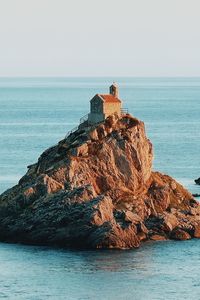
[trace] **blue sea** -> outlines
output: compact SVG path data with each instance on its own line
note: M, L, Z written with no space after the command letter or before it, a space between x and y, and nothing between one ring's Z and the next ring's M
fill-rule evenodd
M124 106L131 114L145 122L147 134L154 146L154 169L172 176L186 187L193 193L200 193L200 187L194 184L194 180L200 176L200 78L17 78L0 78L0 193L16 184L20 178L26 171L26 166L35 162L43 150L55 144L79 123L79 119L89 111L89 100L97 93L107 93L109 85L115 80L120 85L120 93ZM139 250L121 251L72 251L42 247L6 244L0 244L0 299L61 299L78 300L101 299L107 300L130 299L200 299L200 239L183 242L168 241L164 242L147 242Z

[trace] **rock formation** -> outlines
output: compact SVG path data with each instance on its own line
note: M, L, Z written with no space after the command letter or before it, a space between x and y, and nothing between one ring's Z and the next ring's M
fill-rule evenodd
M136 119L129 115L124 115L120 120L116 115L112 115L100 124L89 126L85 123L81 124L77 130L54 146L46 150L39 158L37 163L28 167L28 172L22 177L17 185L3 193L0 197L0 241L50 245L57 245L66 247L103 248L119 248L123 249L139 247L142 241L149 240L161 240L170 239L185 240L193 237L200 238L200 206L190 193L169 176L156 172L152 172L152 164L153 154L151 142L147 139L143 122Z
M200 178L199 178L195 180L194 180L196 184L200 185Z

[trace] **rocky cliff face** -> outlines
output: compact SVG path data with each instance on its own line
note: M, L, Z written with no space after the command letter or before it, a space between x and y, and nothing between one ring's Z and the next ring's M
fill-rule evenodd
M37 163L28 167L28 171L18 184L0 196L0 240L5 241L19 242L35 244L58 245L69 247L114 248L129 248L138 247L144 240L187 239L194 237L200 237L200 207L191 194L178 183L170 177L157 172L152 172L152 163L153 155L151 142L146 138L144 123L128 115L120 119L114 115L106 119L104 123L89 128L86 123L80 125L78 130L54 146L46 150L39 158Z

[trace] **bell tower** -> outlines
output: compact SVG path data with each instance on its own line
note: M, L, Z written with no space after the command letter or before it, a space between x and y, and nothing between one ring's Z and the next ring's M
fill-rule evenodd
M110 87L110 94L114 96L114 97L119 99L119 89L118 85L114 82Z

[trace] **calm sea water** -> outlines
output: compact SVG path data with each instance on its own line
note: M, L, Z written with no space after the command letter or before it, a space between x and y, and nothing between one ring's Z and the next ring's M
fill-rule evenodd
M199 252L200 240L193 240L185 242L170 242L148 243L138 250L134 251L70 251L36 247L0 244L0 298L15 299L145 299L200 299L200 278L199 274L200 260ZM80 117L86 114L89 109L89 101L96 92L106 93L113 78L47 78L19 79L0 79L0 193L15 184L26 171L26 166L35 162L43 150L56 143L65 136L66 132L76 126ZM124 101L124 105L132 114L145 122L147 133L153 143L155 152L154 169L171 175L183 184L193 193L200 193L200 187L196 186L193 180L200 176L200 78L167 78L163 79L135 78L114 78L120 84L120 96Z

